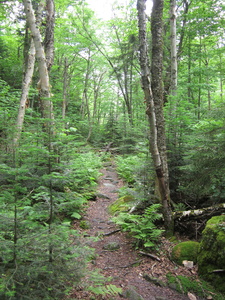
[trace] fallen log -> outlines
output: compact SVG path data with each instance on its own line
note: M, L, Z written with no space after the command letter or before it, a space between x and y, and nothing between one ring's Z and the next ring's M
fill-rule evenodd
M186 234L188 237L197 239L201 235L202 231L205 227L206 222L211 218L211 217L220 215L225 213L225 203L221 204L219 204L209 207L199 209L184 211L178 211L173 213L174 222L175 230L176 231L180 232L182 234Z

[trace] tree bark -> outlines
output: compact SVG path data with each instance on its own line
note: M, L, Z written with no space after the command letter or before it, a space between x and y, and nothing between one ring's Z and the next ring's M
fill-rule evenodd
M176 42L177 38L176 31L176 0L170 0L170 28L171 48L171 93L174 97L176 95L177 85L177 51Z
M47 66L48 71L50 71L54 61L54 36L55 16L55 12L54 1L52 0L46 0L46 29L44 42L44 46L46 58Z
M150 149L152 156L156 174L159 185L159 189L163 211L164 223L167 234L171 234L173 231L173 219L169 200L168 174L166 155L164 125L164 121L162 109L163 94L162 85L162 27L160 18L162 18L163 1L160 0L154 1L152 20L152 39L153 43L152 52L152 75L153 79L151 84L150 75L150 69L148 51L148 47L146 29L146 16L145 11L146 7L145 0L137 0L139 36L139 42L140 44L139 49L140 53L139 57L141 70L142 87L144 91L146 104L147 107L146 112L148 117L150 128Z
M25 71L22 86L22 91L20 101L16 125L16 129L14 139L14 146L16 146L17 145L20 138L24 121L26 107L26 103L28 99L29 88L30 86L34 70L35 58L35 50L34 43L33 39L31 39L30 44L30 48L28 53L28 57L25 64Z
M69 67L68 58L66 57L64 58L64 62L63 79L63 94L62 111L62 119L64 120L66 116L67 101L68 89L69 80L68 79L68 71Z
M46 60L44 49L42 45L42 40L40 32L36 24L36 21L31 1L29 0L23 0L26 15L27 21L29 25L34 42L36 53L36 57L38 65L39 75L40 79L39 81L38 88L40 91L40 95L43 100L43 105L42 110L43 116L44 118L53 120L54 119L53 110L53 105L51 99L49 77Z

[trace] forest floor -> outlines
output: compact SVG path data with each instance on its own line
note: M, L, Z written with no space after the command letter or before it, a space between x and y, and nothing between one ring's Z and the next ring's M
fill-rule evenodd
M123 186L123 182L118 177L113 164L101 170L102 175L99 180L98 191L98 196L96 201L90 201L85 213L84 219L90 227L87 229L81 229L78 221L74 225L75 228L91 237L102 236L98 241L92 242L91 246L95 249L97 256L88 267L90 271L99 269L101 274L107 278L112 277L110 283L122 288L122 294L115 296L110 295L98 296L94 296L91 293L80 288L73 291L68 299L98 299L123 300L121 299L168 300L201 299L197 297L192 298L188 295L180 294L168 286L160 286L146 280L146 274L163 282L166 282L166 274L169 272L174 275L180 275L192 277L193 281L197 279L197 274L196 269L188 269L174 264L169 258L171 249L174 245L164 238L162 240L162 244L159 252L153 254L160 258L160 261L141 255L138 250L134 249L131 238L128 237L126 233L119 231L115 231L119 228L111 221L112 217L108 212L108 206L118 198L118 189ZM119 249L112 251L105 249L109 243L118 243ZM130 296L126 293L129 290Z

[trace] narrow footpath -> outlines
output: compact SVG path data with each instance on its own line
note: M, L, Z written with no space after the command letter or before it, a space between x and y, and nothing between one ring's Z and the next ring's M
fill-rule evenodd
M97 252L96 258L89 267L91 270L100 269L102 274L106 277L111 277L112 281L110 283L122 288L123 292L121 295L113 296L106 295L106 296L91 297L89 293L84 291L79 291L73 295L73 299L99 299L124 300L128 299L135 300L180 300L189 299L187 295L182 295L167 287L158 286L144 279L146 273L162 280L168 271L168 258L161 257L160 262L147 257L142 256L132 247L132 243L125 233L121 232L111 220L112 216L108 214L108 206L118 198L118 189L123 185L122 181L118 179L114 166L110 165L101 170L102 175L99 181L98 193L96 201L91 201L86 211L84 219L89 225L89 229L85 230L88 236L102 236L99 240L91 245ZM172 273L176 272L177 267L171 263ZM109 250L109 245L115 245L116 251Z

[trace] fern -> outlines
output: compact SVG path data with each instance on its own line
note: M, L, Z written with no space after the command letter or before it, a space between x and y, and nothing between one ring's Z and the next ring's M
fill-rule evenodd
M122 230L130 232L132 236L136 239L136 247L144 246L145 247L156 248L156 243L160 235L162 234L163 230L157 228L154 222L161 218L161 214L157 213L161 205L159 204L153 204L145 210L144 215L139 215L124 213L123 212L113 219L115 223L116 223L122 227Z
M98 286L90 286L88 289L88 290L97 295L103 295L103 296L108 294L109 295L115 295L119 293L122 293L122 289L112 284L107 284L109 285L101 286L102 285Z
M97 270L92 271L90 275L89 280L91 284L87 289L88 290L93 293L97 295L114 295L120 293L122 293L122 289L112 284L107 284L111 279L110 277L106 278L105 276L101 274L99 269L95 269Z

